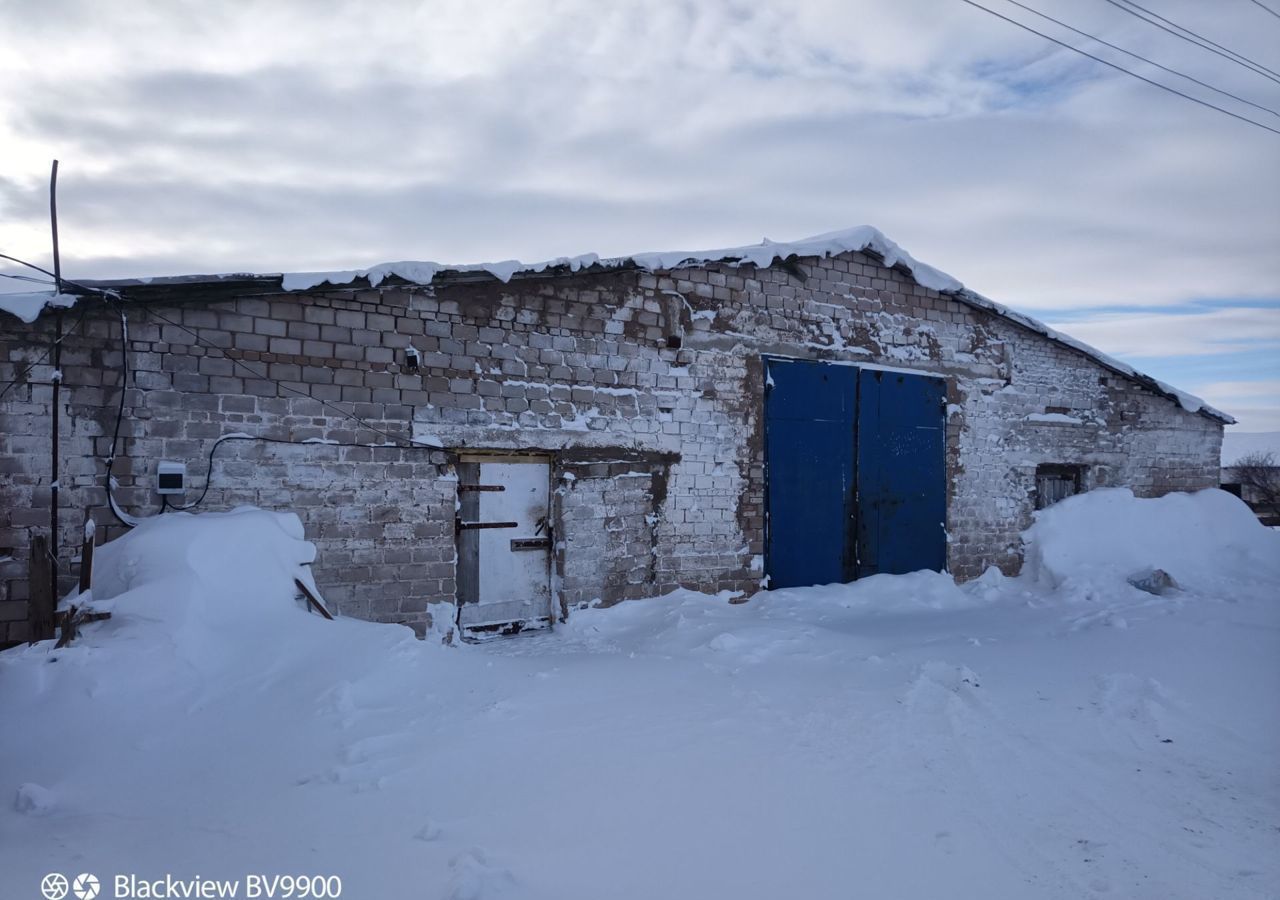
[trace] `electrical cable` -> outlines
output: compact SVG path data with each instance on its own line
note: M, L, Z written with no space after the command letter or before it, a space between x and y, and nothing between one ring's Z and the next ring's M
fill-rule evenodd
M443 450L441 446L420 441L381 429L354 413L314 396L308 392L295 389L250 367L242 361L229 355L225 350L203 339L197 332L149 308L143 308L146 313L189 334L200 346L216 351L219 355L260 380L272 381L278 388L317 402L375 433L389 438L398 449ZM124 512L115 501L113 493L112 473L125 407L125 394L128 384L128 334L127 319L119 293L114 291L89 287L64 278L63 283L103 297L116 308L121 318L121 338L122 362L121 394L106 472L108 505L116 518L127 527L134 527L136 519ZM213 453L223 441L235 439L249 439L275 443L297 444L320 443L330 445L369 447L378 446L367 444L345 444L329 441L295 441L246 435L227 435L216 440L210 451L210 468L204 491L194 503L180 507L167 503L167 497L162 499L162 509L189 509L203 501L211 483ZM0 253L0 257L49 275L47 270L21 259ZM77 325L83 320L86 311L83 307Z
M1058 45L1166 91L1274 134L1280 135L1280 130L1223 108L1154 80L1053 37L971 0L961 0L965 3Z
M420 448L439 450L444 448L437 445L426 443L381 429L361 417L334 404L316 397L309 392L297 389L252 368L235 357L228 355L225 349L217 346L201 338L196 331L157 312L153 309L147 308L146 313L166 323L182 330L194 338L197 344L214 351L257 379L274 382L278 388L304 398L311 399L374 432L396 442L407 441L410 446L401 449Z
M61 276L61 284L77 288L87 294L99 295L108 298L121 299L119 293L113 290L88 286ZM41 273L55 279L60 278L52 272L42 267L19 258L0 252L0 259L7 260Z
M19 258L2 253L0 253L0 259L5 259L23 266L29 268L56 279L55 273Z
M162 496L162 510L185 511L195 508L203 502L213 484L214 458L217 448L225 442L236 440L242 440L298 446L327 446L377 449L381 446L355 442L342 442L327 440L305 440L301 441L238 433L220 436L214 442L209 452L207 473L204 487L195 501L182 505L171 504L166 496ZM423 446L419 447L397 447L394 449L427 449L438 450L442 448Z
M115 304L121 320L121 351L120 398L109 453L106 459L105 479L106 493L110 510L120 523L131 529L137 524L136 520L123 511L116 501L114 495L115 482L113 472L121 427L124 417L125 403L130 371L128 359L128 326L127 317L122 304L116 300Z
M45 279L34 278L30 276L20 275L9 273L0 273L0 277L38 284L49 285L55 285L56 282Z
M1106 0L1104 1L1127 13L1174 36L1217 55L1265 78L1280 83L1280 74L1260 64L1173 22L1129 0Z
M1280 117L1280 111L1254 102L1179 71L1081 30L1022 3L1017 0L1005 0L1009 3L1052 23L1133 58L1249 106L1271 114Z
M69 330L47 347L37 360L29 364L23 372L15 375L14 379L8 382L0 392L0 400L4 397L11 388L25 380L26 376L45 361L55 346L59 345L78 329L86 317L87 308L83 308L75 322Z
M1210 39L1193 30L1180 25L1154 11L1147 8L1132 0L1122 0L1125 4L1169 25L1181 32L1185 33L1202 42L1226 53L1242 62L1275 76L1280 77L1280 73L1264 65Z
M121 509L114 497L113 469L123 420L129 373L128 356L128 338L127 317L118 293L111 290L89 287L64 278L60 281L90 294L100 295L109 305L115 305L121 319L121 369L120 398L111 445L106 461L105 480L106 494L110 510L120 523L132 529L137 521ZM27 369L27 373L45 359L49 353L76 330L87 314L88 306L82 306L76 324L45 351L40 360ZM0 259L5 259L55 278L54 273L32 263L0 252ZM0 392L0 398L15 384L16 379Z
M1258 0L1251 0L1254 4L1274 16L1280 19L1280 13L1264 4Z

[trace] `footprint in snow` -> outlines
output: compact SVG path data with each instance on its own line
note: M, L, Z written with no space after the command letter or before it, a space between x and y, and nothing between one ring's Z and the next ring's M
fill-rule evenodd
M903 698L905 704L911 711L937 713L959 699L972 699L977 697L983 682L978 674L966 666L959 666L940 661L930 661L917 668L916 675L909 685Z
M445 896L449 900L481 900L492 897L500 897L515 884L515 879L510 871L489 861L484 851L477 847L456 855L449 863L451 874Z
M710 640L707 645L709 649L719 652L728 652L739 651L745 646L746 642L740 637L734 634L726 632L718 635Z
M1128 672L1097 676L1093 705L1106 717L1129 722L1157 732L1162 731L1173 705L1173 696L1160 682L1153 678L1143 678Z
M1129 626L1127 620L1116 612L1108 610L1090 613L1076 617L1070 620L1068 630L1073 633L1098 627L1110 627L1119 630L1126 630Z
M442 828L434 821L429 820L412 836L417 840L425 842L432 842L438 840L442 835Z
M44 816L56 810L58 806L58 799L56 794L51 790L33 782L21 784L16 792L13 806L16 811L22 814L30 816Z

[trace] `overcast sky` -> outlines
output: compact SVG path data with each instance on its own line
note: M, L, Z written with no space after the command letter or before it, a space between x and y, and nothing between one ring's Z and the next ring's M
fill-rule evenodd
M425 2L0 0L0 251L48 264L47 186L49 161L60 158L59 209L65 272L84 278L239 270L276 271L345 268L404 258L457 262L706 247L789 239L859 224L876 225L914 254L995 299L1038 316L1238 415L1241 430L1280 430L1280 136L1182 100L1065 50L957 0ZM983 4L1230 110L1280 129L1280 83L1190 45L1102 0L1023 0L1042 12L1276 112L1256 109L1103 48L1000 0ZM1280 73L1280 19L1251 0L1141 0L1142 6Z

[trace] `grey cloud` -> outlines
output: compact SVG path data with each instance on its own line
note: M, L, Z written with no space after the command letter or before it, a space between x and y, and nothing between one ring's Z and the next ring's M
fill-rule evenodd
M724 244L770 236L781 239L864 222L879 225L923 258L1016 305L1168 301L1213 291L1246 294L1275 289L1280 273L1270 248L1279 241L1280 168L1271 139L1100 74L1078 59L949 7L912 1L887 7L816 3L792 11L778 4L619 4L603 9L565 5L555 17L501 8L482 24L446 8L425 32L409 6L382 7L354 29L355 5L257 7L253 17L232 7L184 4L167 13L145 4L78 8L79 40L93 48L91 29L113 22L148 37L172 34L175 48L141 64L118 62L97 78L33 77L7 126L31 146L62 155L64 226L71 252L88 264L144 266L290 269L341 266L408 256L467 260ZM0 182L0 201L11 228L33 229L43 218L43 172ZM423 74L450 43L434 33L447 26L471 43L498 29L482 63L453 75ZM219 53L217 66L199 56L196 34ZM268 53L248 38L304 51Z
M1177 314L1138 313L1112 314L1075 320L1055 326L1081 339L1128 358L1181 355L1188 356L1226 353L1237 349L1274 350L1280 355L1280 307L1231 307Z

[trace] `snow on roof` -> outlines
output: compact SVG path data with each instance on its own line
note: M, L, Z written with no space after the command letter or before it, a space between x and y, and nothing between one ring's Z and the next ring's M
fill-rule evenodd
M650 252L603 259L595 254L558 258L537 263L524 263L516 260L465 265L448 265L432 262L401 262L385 263L362 270L298 273L283 275L284 290L307 290L325 284L343 285L364 277L374 286L393 275L413 283L429 284L439 272L487 272L505 283L518 273L538 272L566 266L572 271L591 267L616 268L634 265L646 270L657 271L724 261L767 268L775 259L794 257L824 257L852 251L870 251L882 257L888 267L902 265L922 286L941 292L958 292L964 287L957 279L919 261L871 225L826 233L792 242L777 242L765 239L755 244L710 250Z
M1125 363L1085 343L1060 332L1034 318L1018 312L967 289L963 289L955 295L958 300L976 308L985 309L1094 359L1098 363L1155 391L1176 400L1184 410L1194 413L1202 413L1227 424L1235 424L1236 418L1211 406L1201 398L1180 390L1167 383L1139 371Z
M288 273L273 276L236 274L146 279L127 282L136 285L177 285L248 279L279 278L283 291L306 291L326 285L345 286L363 278L374 288L392 276L414 284L429 285L442 273L485 272L505 283L518 274L537 273L565 267L574 272L585 269L637 267L654 272L717 263L766 267L780 259L833 256L849 252L869 252L880 257L888 268L902 267L923 287L950 295L969 306L996 314L1094 359L1100 364L1178 402L1187 412L1200 412L1225 423L1235 423L1235 418L1208 405L1201 399L1144 374L1097 349L1058 332L1043 323L965 288L959 280L918 260L876 228L864 225L789 242L776 242L765 238L760 243L710 250L652 252L605 258L590 254L526 263L516 260L459 265L424 261L388 262L362 269ZM45 305L70 306L75 299L49 292L29 294L0 294L0 308L28 322L34 321Z
M46 307L69 308L75 304L79 297L72 294L59 294L54 291L44 291L40 292L28 292L0 293L0 309L17 317L28 324L33 323Z

